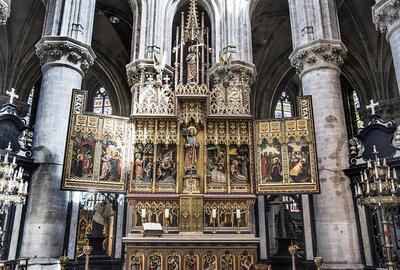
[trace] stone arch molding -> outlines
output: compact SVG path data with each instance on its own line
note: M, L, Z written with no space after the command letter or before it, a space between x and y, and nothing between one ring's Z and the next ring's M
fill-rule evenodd
M215 62L223 48L229 45L236 45L238 52L236 58L240 60L252 62L251 33L250 13L251 1L235 0L197 0L199 4L205 9L210 19L212 30L211 34L213 53L213 64ZM138 43L132 48L137 48L138 52L132 52L133 61L140 59L146 59L146 47L154 45L160 47L160 51L170 52L172 48L172 28L173 20L177 12L181 7L189 2L189 0L167 0L163 1L155 0L129 0L134 15L137 18L135 28L140 30L140 37L134 38L134 43ZM167 63L171 64L171 56L168 52L166 56Z

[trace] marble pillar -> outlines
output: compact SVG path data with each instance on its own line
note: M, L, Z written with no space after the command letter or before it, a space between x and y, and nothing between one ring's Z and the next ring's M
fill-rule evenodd
M291 56L291 62L300 75L304 95L312 95L313 100L314 118L321 189L321 193L314 196L315 208L315 219L318 253L324 260L324 269L362 269L360 250L353 203L349 180L342 171L348 166L348 155L346 127L343 102L339 77L340 73L339 67L346 53L346 49L340 41L316 40L297 47Z
M42 64L42 81L38 106L33 145L34 160L40 165L32 176L21 248L21 257L31 257L29 269L58 269L58 258L63 254L64 240L66 234L68 193L61 190L61 180L72 93L73 89L79 89L85 72L93 63L95 56L90 46L93 26L95 0L47 0L46 5L46 15L42 38L36 45L36 52Z
M400 94L400 0L376 0L376 4L372 7L373 13L373 20L376 26L377 30L382 33L386 33L386 38L390 44L397 81L398 89Z

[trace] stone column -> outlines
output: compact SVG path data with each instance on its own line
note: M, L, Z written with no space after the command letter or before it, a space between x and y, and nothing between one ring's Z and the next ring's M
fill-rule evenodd
M400 86L400 0L376 0L376 4L372 7L373 13L373 20L376 26L377 30L382 33L386 33L386 38L389 42L391 47L394 66L396 74L398 89Z
M0 26L3 25L5 25L10 14L10 12L11 0L0 0Z
M349 179L344 175L343 170L348 167L348 155L346 127L343 102L340 81L340 68L347 51L341 41L335 1L331 0L289 0L292 34L294 51L289 58L299 74L304 95L312 95L313 100L314 118L321 189L321 193L314 196L316 237L318 253L324 260L324 269L362 269L362 263L358 235L355 218L355 213Z
M46 8L46 17L42 38L37 44L37 54L41 60L43 76L38 106L33 149L35 162L40 164L32 178L29 193L28 204L21 249L21 256L31 258L29 269L57 269L58 258L62 255L67 221L67 192L60 190L65 147L72 93L73 89L80 88L84 72L93 64L94 54L90 47L95 4L95 0L48 0Z
M312 95L313 99L314 118L321 189L321 194L315 196L315 216L318 252L324 258L324 269L362 269L358 236L355 219L354 207L348 178L344 175L343 171L348 165L348 155L346 127L343 102L339 77L340 73L339 66L343 61L346 50L343 44L339 41L328 41L318 40L296 48L291 57L292 64L300 74L304 95Z

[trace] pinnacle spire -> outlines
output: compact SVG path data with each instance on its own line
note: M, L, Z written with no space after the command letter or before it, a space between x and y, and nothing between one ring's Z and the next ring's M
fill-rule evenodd
M199 25L197 13L197 1L195 0L190 0L189 7L187 22L185 29L185 38L188 42L188 40L193 40L191 41L198 39L199 33Z

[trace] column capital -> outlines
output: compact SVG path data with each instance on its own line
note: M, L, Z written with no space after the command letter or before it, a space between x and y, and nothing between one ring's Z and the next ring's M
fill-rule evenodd
M347 49L343 43L339 40L316 40L306 44L296 47L292 53L289 57L291 64L296 70L296 71L301 77L306 73L313 70L318 69L325 68L336 69L340 72L340 65L343 64L345 58L347 53Z
M5 25L10 14L10 4L8 0L0 0L0 25Z
M387 33L387 38L389 38L391 32L398 28L400 24L400 0L381 0L375 4L372 8L373 16L373 21L376 27L376 29L382 33Z
M83 75L87 71L90 66L94 64L94 60L96 57L94 52L90 46L75 40L75 39L69 37L53 36L49 36L47 37L43 37L36 45L36 53L40 60L43 69L52 66L67 66L78 71Z
M256 68L254 64L246 61L237 60L233 60L228 63L217 63L212 66L209 72L211 81L218 82L225 79L229 80L233 78L235 74L240 75L239 79L248 82L249 85L252 85L256 79L257 71L256 73ZM220 61L226 61L228 60L222 59ZM227 73L230 76L226 76Z

